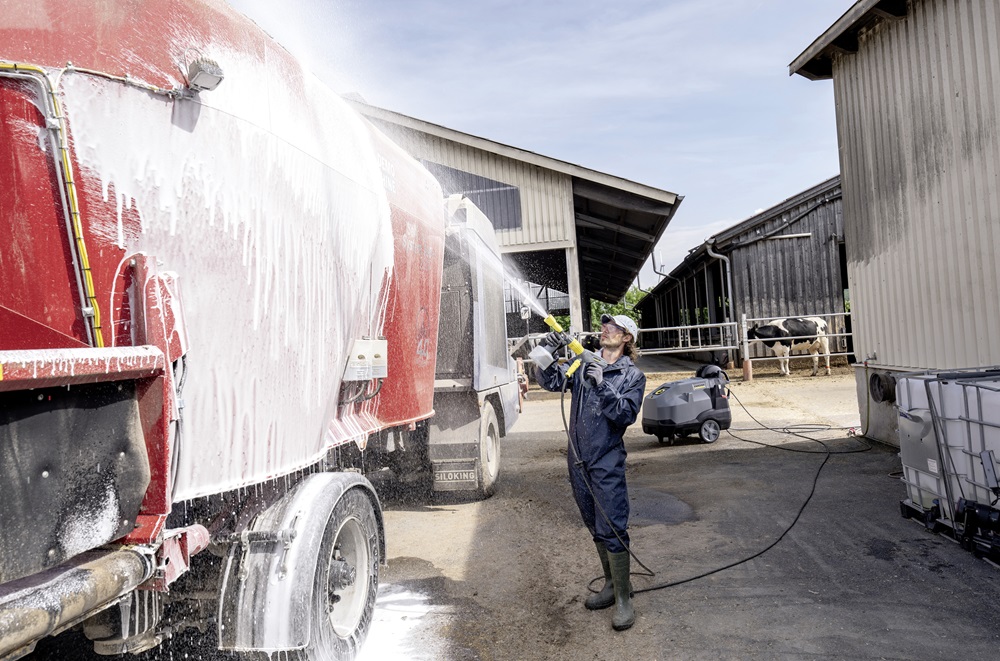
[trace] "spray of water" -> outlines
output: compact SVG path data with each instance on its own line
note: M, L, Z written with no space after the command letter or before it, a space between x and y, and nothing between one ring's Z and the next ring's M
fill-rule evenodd
M531 311L543 318L550 315L538 299L536 295L531 292L526 279L519 273L515 265L505 262L485 243L479 240L469 240L468 245L470 252L470 261L473 257L483 270L490 271L491 275L507 284L520 295L522 304L527 306Z
M507 280L511 287L521 295L523 303L529 307L533 312L544 318L549 314L541 304L532 292L528 289L527 284L519 274L512 272L514 267L509 267L505 272Z

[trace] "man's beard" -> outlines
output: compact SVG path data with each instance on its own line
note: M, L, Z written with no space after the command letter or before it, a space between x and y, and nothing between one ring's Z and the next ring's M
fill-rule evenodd
M602 337L600 341L601 347L606 349L615 350L622 347L625 343L624 336L618 336L616 337Z

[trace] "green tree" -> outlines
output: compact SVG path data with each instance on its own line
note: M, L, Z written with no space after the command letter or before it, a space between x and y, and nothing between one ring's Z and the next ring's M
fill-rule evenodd
M610 304L595 300L591 300L591 327L596 330L600 328L600 320L603 314L617 315L624 314L630 317L639 325L640 323L640 312L634 307L646 293L633 285L626 293L623 299L614 304Z

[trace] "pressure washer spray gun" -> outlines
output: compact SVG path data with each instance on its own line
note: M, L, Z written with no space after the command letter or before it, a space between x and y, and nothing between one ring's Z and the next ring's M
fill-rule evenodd
M576 357L566 373L566 377L570 378L581 366L596 363L604 368L608 363L595 353L584 348L578 340L569 335L550 314L543 321L555 332L561 334L563 341L560 345L552 346L543 342L538 345L530 352L529 356L542 370L546 369L556 360L555 353L562 346L566 346L574 353ZM584 380L585 385L590 385L590 381Z

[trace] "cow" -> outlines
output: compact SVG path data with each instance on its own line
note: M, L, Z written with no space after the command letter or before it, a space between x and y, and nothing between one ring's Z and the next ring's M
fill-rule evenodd
M790 376L788 357L792 350L808 349L813 358L813 366L812 377L818 374L819 354L825 354L826 375L830 375L829 340L827 336L827 321L817 317L807 317L803 318L786 318L776 319L762 325L753 327L747 331L747 339L761 341L772 350L778 358L780 373L784 376Z

